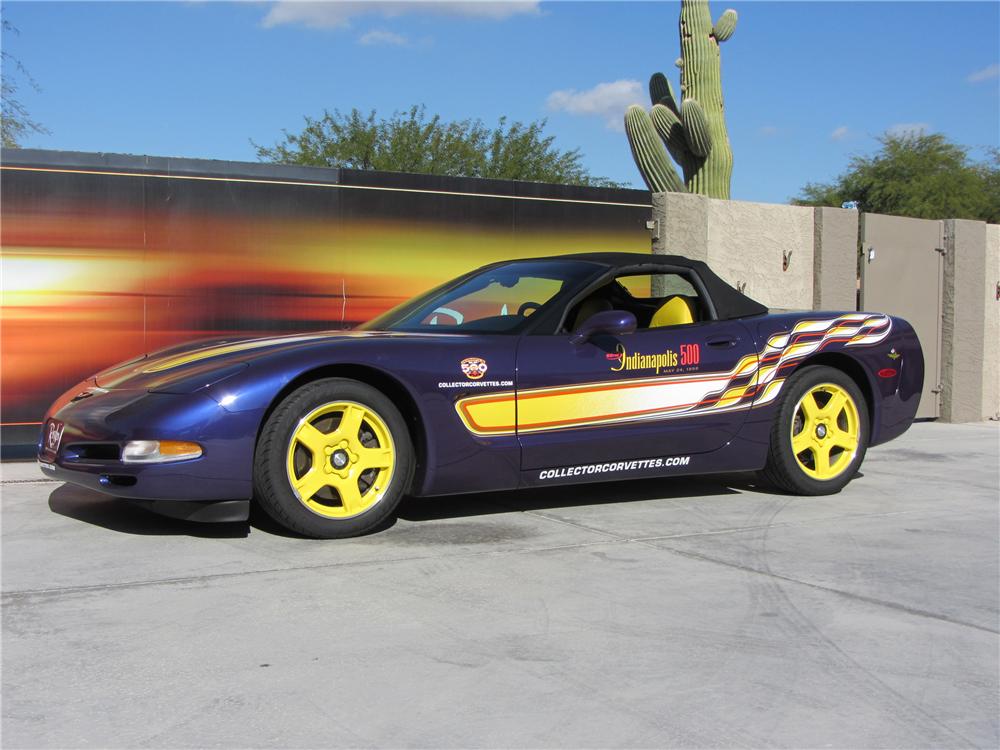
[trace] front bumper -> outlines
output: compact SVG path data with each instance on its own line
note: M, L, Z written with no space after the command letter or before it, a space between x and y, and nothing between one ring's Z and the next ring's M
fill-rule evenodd
M127 500L154 513L167 517L198 522L223 523L246 521L250 515L250 499L222 500L214 499L232 491L231 485L220 486L218 496L210 484L207 493L186 493L184 499L152 499L148 497L161 491L171 495L176 494L176 490L161 490L150 476L140 485L116 484L112 479L128 479L128 475L96 474L88 470L70 469L43 462L40 458L38 462L45 476ZM210 498L200 498L201 494L214 495ZM176 477L171 477L170 482L178 481ZM132 487L141 487L136 492Z
M260 415L252 413L231 413L212 399L200 394L160 394L137 390L103 391L81 400L59 399L46 417L38 447L38 462L47 476L120 498L148 501L248 501L252 495L252 464L257 425ZM194 441L203 447L203 455L198 458L162 464L122 463L119 450L128 440L151 440L155 439ZM49 447L45 431L51 419L64 424L60 443L55 451ZM87 450L97 445L101 450Z
M252 491L250 482L206 476L203 467L184 466L202 461L202 459L170 465L133 467L121 465L110 465L50 463L39 457L39 465L46 476L119 498L156 501L212 501L226 499L250 499Z

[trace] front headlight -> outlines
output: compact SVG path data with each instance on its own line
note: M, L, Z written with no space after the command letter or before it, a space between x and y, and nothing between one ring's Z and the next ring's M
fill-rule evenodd
M122 452L122 463L162 463L186 460L200 457L203 449L197 443L181 441L136 440L127 442Z

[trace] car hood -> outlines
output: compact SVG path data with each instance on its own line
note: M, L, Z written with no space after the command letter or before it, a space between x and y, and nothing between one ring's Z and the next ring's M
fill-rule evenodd
M118 364L95 375L95 384L102 389L140 389L163 392L189 393L217 382L246 368L252 360L264 356L296 349L373 337L396 337L408 335L376 331L330 331L324 332L244 339L223 339L203 340L167 348Z

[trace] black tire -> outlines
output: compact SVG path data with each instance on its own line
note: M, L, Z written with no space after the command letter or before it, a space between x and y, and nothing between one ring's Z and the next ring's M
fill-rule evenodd
M253 478L255 499L263 510L281 526L304 536L329 539L357 536L379 529L392 518L412 479L415 462L412 445L404 418L389 398L373 387L352 379L330 378L307 384L288 395L269 416L259 436L256 448ZM309 423L317 425L318 436L332 445L324 448L325 456L301 443L302 426L307 416L320 414ZM389 453L391 462L387 468L365 469L356 454L363 454L366 449ZM301 498L291 481L304 482L307 473L317 481L330 479L329 486L321 486L315 493L303 486L309 497ZM355 443L348 444L348 430L340 431L349 411L361 415ZM356 513L341 496L339 487L350 493L352 484L359 491L353 501L359 509ZM340 470L345 476L336 475L335 458L347 462ZM338 456L330 454L343 433L343 450L337 449ZM297 476L297 467L304 463L305 471ZM312 475L314 469L330 476ZM329 407L335 411L322 414Z
M795 372L788 380L771 431L767 462L761 474L768 483L789 493L810 496L833 494L840 491L856 474L864 458L869 439L870 425L867 404L856 382L843 371L827 366L809 366ZM849 432L839 427L852 418L848 405L835 416L826 413L822 420L809 421L804 415L803 408L808 394L814 394L811 404L816 405L829 393L838 393L837 388L848 397L856 418L857 443L852 453L834 443ZM816 425L807 435L816 434L817 449L809 448L797 455L793 446L793 431L797 442L800 436L807 441L805 426L807 422ZM827 472L820 471L824 464L817 464L817 455L821 456L827 440L835 444L826 449L826 462L831 465Z

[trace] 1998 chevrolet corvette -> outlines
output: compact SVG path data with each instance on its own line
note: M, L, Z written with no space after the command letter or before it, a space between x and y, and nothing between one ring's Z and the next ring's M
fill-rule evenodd
M912 326L900 318L865 312L773 314L717 277L705 264L676 256L605 253L509 261L483 267L414 299L353 330L235 341L217 341L170 348L110 368L66 391L45 416L38 449L41 466L51 476L145 504L161 513L198 520L244 520L252 499L284 527L304 535L327 538L357 535L377 528L390 519L403 495L430 496L553 484L700 473L760 470L769 482L794 494L819 495L837 492L855 475L868 448L903 434L916 414L924 373L923 354Z

